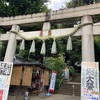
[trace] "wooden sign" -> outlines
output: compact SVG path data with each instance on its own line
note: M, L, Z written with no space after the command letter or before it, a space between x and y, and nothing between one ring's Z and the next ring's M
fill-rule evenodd
M44 72L45 71L41 70L41 77L40 81L43 82L44 80Z
M23 74L22 85L25 86L31 86L31 82L32 78L33 67L31 67L25 66L24 73Z
M44 71L44 78L43 82L44 86L48 86L49 84L49 71Z
M20 85L21 78L22 74L22 66L15 66L17 67L13 67L12 75L11 80L11 85Z

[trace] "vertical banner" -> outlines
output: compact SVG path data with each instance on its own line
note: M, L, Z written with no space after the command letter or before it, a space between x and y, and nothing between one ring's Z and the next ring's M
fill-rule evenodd
M7 62L0 62L0 100L7 100L8 96L9 88L11 77L13 65L13 63Z
M81 75L81 100L99 100L99 66L98 62L82 62Z
M52 71L52 74L50 84L49 90L50 92L54 92L55 85L57 73L58 72Z
M64 79L69 80L69 69L67 65L65 68L65 72Z

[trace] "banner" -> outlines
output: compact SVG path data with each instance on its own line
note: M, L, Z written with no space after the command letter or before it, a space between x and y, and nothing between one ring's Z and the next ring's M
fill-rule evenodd
M52 70L52 74L50 84L49 90L50 92L54 92L55 85L57 72L53 71Z
M81 75L81 100L99 100L99 67L98 62L82 62Z
M7 100L8 96L9 87L11 78L12 71L13 65L13 63L7 62L0 62L0 100Z
M65 72L64 79L69 80L69 70L68 66L66 66L64 72Z

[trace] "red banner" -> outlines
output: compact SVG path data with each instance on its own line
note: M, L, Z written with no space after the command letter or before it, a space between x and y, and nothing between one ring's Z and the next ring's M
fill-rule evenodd
M53 71L52 70L52 74L50 84L49 90L50 92L54 92L55 85L57 72Z
M0 100L2 100L3 94L3 90L0 90Z

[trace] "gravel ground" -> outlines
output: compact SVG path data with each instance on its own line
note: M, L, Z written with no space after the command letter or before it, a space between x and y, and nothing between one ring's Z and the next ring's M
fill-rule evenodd
M50 94L52 95L48 97L44 95L46 94L42 93L40 95L36 96L29 96L29 99L27 100L80 100L80 97L72 96L67 95L55 94ZM25 97L21 95L16 97L17 96L13 96L9 95L8 100L26 100L23 98Z

